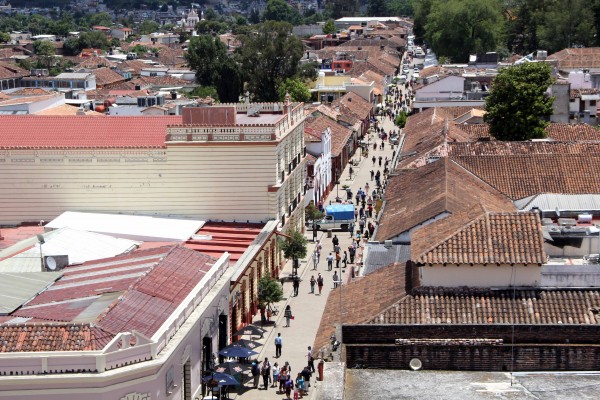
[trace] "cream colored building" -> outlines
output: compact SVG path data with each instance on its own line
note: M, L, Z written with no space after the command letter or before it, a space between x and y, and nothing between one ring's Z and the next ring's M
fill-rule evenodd
M217 107L198 107L185 109L183 117L162 117L22 116L0 117L0 122L6 129L0 130L0 164L3 172L0 176L0 224L16 224L26 221L51 220L65 211L82 211L171 216L230 221L257 222L278 219L287 226L290 220L300 228L303 220L302 202L304 194L304 116L302 103L291 103L245 104L230 104Z

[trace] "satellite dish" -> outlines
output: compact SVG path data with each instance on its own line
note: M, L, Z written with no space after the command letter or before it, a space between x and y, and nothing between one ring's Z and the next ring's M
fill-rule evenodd
M412 358L409 364L410 368L414 371L420 370L422 367L422 362L417 358Z
M46 259L46 265L48 269L52 271L56 270L57 266L56 259L55 261L54 257L48 256Z

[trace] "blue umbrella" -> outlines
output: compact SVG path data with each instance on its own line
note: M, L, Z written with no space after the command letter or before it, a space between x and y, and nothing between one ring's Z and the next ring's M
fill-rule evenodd
M231 375L225 373L215 372L211 374L204 377L203 380L206 384L207 383L213 380L217 382L219 386L231 386L240 385L236 378Z
M219 351L219 355L227 357L236 357L247 358L258 353L248 348L237 345L232 345L225 347Z

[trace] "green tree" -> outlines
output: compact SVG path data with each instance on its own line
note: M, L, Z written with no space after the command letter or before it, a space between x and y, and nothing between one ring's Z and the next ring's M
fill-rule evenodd
M436 0L416 0L414 6L414 33L417 38L425 38L425 26L426 24L433 5Z
M211 86L197 86L190 92L184 94L188 95L190 97L198 97L202 98L211 97L214 99L218 99L218 94L215 87Z
M283 289L281 284L275 279L267 275L265 275L260 278L258 285L259 301L262 305L269 306L274 303L276 303L283 300Z
M575 47L587 47L593 45L596 39L597 32L595 28L594 14L590 10L588 6L589 0L558 0L550 4L544 13L539 16L543 18L543 23L537 27L537 34L539 37L541 47L552 53L560 50L564 48Z
M190 67L196 71L196 79L199 84L208 86L212 85L215 80L218 73L219 64L227 58L227 48L219 39L209 35L200 35L190 39L188 50L185 56Z
M407 113L405 111L401 111L397 116L395 120L395 124L400 128L402 129L405 125L408 117Z
M10 42L11 38L9 33L4 32L0 32L0 42L5 43Z
M262 24L258 25L255 33L239 36L241 46L237 49L236 54L242 67L247 86L255 101L276 101L278 97L278 87L285 79L295 76L298 69L298 63L304 52L303 44L297 37L291 34L292 26L284 22L268 21Z
M305 208L305 219L309 222L313 223L312 222L321 220L323 218L323 214L315 205L313 201L311 201L309 205Z
M336 28L334 22L334 20L330 19L326 21L326 22L323 26L323 33L326 34L331 34L336 33Z
M495 50L499 41L503 23L501 10L496 0L436 0L432 6L425 27L425 37L437 55L450 57L456 61L463 62L467 61L469 55Z
M33 43L33 48L34 52L40 59L47 69L51 66L53 58L55 54L55 47L52 41L45 40L38 40Z
M257 8L252 8L250 12L249 17L248 19L251 24L258 24L260 21L260 16L259 12Z
M79 46L79 39L74 37L73 38L69 38L64 41L63 46L63 51L65 55L70 56L74 56L78 54L79 54L80 50L81 50Z
M360 6L360 2L357 0L331 0L326 2L326 10L330 15L334 19L345 17L354 16L359 12Z
M95 26L110 26L112 23L112 19L109 13L104 12L102 13L92 14L89 19L89 21L90 27Z
M408 16L413 15L413 0L391 0L387 2L387 7L386 11L387 15Z
M139 24L138 29L139 34L144 35L159 31L160 26L157 22L150 20L145 20Z
M201 35L190 39L190 43L185 57L190 67L196 71L196 78L197 82L204 86L211 86L215 88L218 94L218 97L221 102L237 102L242 89L242 82L240 66L227 54L227 47L217 38L210 35Z
M302 80L307 81L315 81L318 76L319 64L316 62L305 63L301 64L298 68L297 76L301 78Z
M548 124L545 120L552 114L552 108L553 98L548 96L546 91L552 82L551 67L544 63L525 63L520 65L503 68L496 77L492 84L490 94L486 99L485 104L486 113L483 120L490 125L490 134L498 140L515 141L537 138L543 138L547 135L544 129Z
M286 259L293 259L293 266L294 270L297 270L299 263L299 259L306 257L307 253L307 240L303 234L297 230L293 229L288 229L286 232L286 237L281 237L277 240L280 248L283 252Z
M308 87L298 78L288 78L282 82L278 89L279 101L284 101L286 94L290 94L292 101L297 102L309 102L311 98L311 93Z
M386 0L368 0L367 3L367 15L376 17L379 16L383 16L387 13Z
M537 33L538 24L543 20L539 14L543 9L543 4L545 0L515 0L513 4L505 10L506 22L506 47L515 54L527 54L539 49L539 41Z
M101 32L95 31L90 32L85 32L80 34L78 39L79 43L79 49L90 48L94 48L107 49L110 45L108 40L106 36Z
M263 14L263 21L283 21L288 22L295 25L300 23L301 19L300 12L299 14L298 10L288 5L285 1L281 0L268 0L267 5Z

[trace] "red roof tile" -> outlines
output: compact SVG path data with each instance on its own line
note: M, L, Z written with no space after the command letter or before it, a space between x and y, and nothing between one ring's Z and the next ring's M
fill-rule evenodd
M181 116L137 117L73 116L50 116L28 115L26 116L0 116L0 124L3 128L0 132L0 148L5 149L32 148L159 148L165 147L166 129L168 125L181 124Z
M88 324L23 324L17 325L0 325L0 353L13 352L32 352L55 351L75 351L98 350L104 347L98 345L96 338L97 334L103 335L101 331Z
M305 120L305 127L321 133L330 127L332 135L331 142L331 151L332 157L337 157L342 151L352 134L351 130L339 124L325 115L321 115L317 117L310 117Z
M110 86L120 82L124 82L126 80L123 76L109 68L105 67L92 70L91 73L93 73L96 78L96 85L101 88L102 87L110 87Z
M0 79L5 79L18 78L25 77L30 75L29 71L23 69L14 64L5 62L0 62Z
M535 212L515 212L511 213L487 213L465 225L460 223L455 231L441 241L434 241L429 234L436 229L437 222L422 227L413 234L411 245L411 254L414 262L422 265L473 264L485 265L490 264L507 264L540 265L546 262L547 258L543 248L543 240L541 224L539 214Z
M497 290L474 288L443 288L422 287L414 289L408 296L397 296L398 302L380 314L372 313L373 317L368 323L375 324L520 324L553 325L557 324L596 325L600 324L600 319L592 309L600 306L600 292L596 290Z

